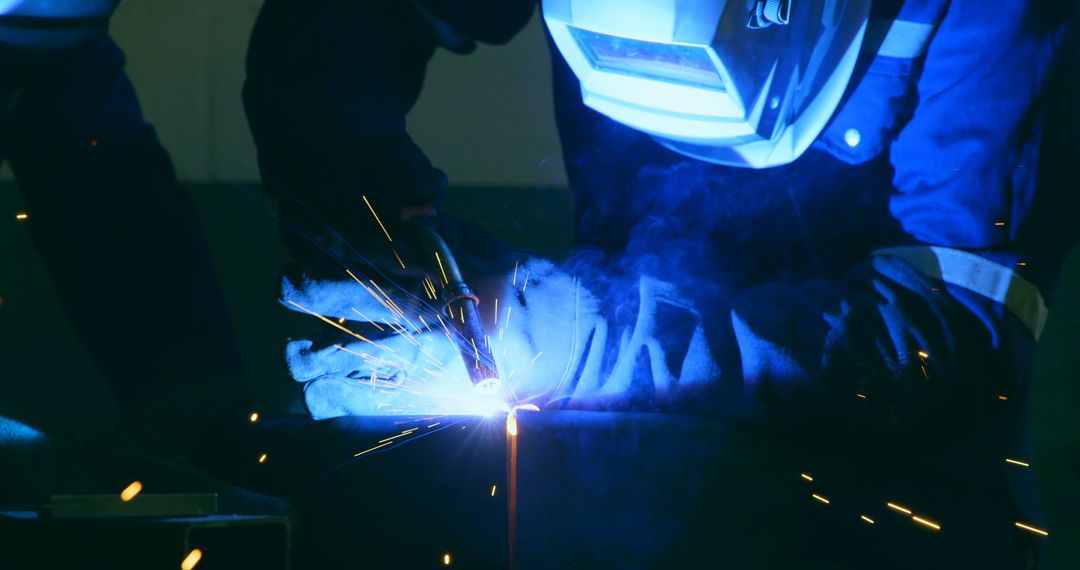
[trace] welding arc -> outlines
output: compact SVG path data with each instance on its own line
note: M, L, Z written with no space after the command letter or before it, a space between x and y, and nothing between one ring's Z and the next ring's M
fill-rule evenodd
M424 250L433 252L434 267L443 273L447 283L442 293L443 310L452 317L448 320L456 330L458 347L473 385L487 392L497 391L499 384L499 374L495 368L494 359L486 343L477 343L474 339L484 339L485 333L478 308L479 300L468 287L454 256L446 243L435 229L433 221L428 217L410 218L407 226L411 229ZM460 319L452 318L453 313L461 315Z

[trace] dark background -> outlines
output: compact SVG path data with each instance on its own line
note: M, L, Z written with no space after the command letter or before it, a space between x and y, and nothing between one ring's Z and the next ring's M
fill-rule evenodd
M147 113L175 160L181 179L198 204L250 375L260 391L262 411L273 413L296 411L299 392L282 367L280 349L287 332L285 313L274 301L278 271L285 257L277 236L272 207L257 188L253 152L239 100L245 42L260 0L170 2L166 0L126 0L113 21L113 34L129 55L129 69ZM547 62L539 23L535 18L527 31L507 48L485 48L468 59L441 53L433 63L426 91L409 121L415 136L455 184L450 208L468 213L513 243L555 256L567 250L571 239L569 203L552 117ZM85 435L107 429L115 420L115 408L106 386L88 361L57 301L28 238L28 223L14 217L23 210L22 199L6 168L0 171L0 380L0 414L21 419L48 431ZM1080 350L1080 252L1074 251L1051 303L1051 317L1038 351L1036 392L1031 411L1036 435L1032 464L1039 470L1050 509L1080 514ZM117 307L117 319L131 318L131 334L152 334L154 307ZM1051 529L1057 545L1080 550L1080 526Z

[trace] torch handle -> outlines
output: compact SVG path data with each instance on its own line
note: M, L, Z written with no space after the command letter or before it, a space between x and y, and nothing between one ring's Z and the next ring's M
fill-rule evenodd
M465 281L453 255L446 243L438 233L431 220L413 217L408 225L412 228L421 247L427 252L432 252L432 269L443 282L442 312L457 334L455 339L472 383L479 389L494 391L499 387L499 377L478 309L479 299L472 292Z

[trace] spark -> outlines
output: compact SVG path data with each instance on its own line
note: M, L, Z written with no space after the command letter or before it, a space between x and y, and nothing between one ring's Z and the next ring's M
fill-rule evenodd
M439 255L438 251L435 251L435 256L438 264L445 284L449 284L449 283L442 261Z
M377 283L373 280L369 279L369 281L378 291L384 297L391 307L391 310L398 314L402 316L404 315L404 311L393 301L389 295L385 293Z
M28 218L28 214L24 212L20 212L15 215L16 220L27 220Z
M498 316L499 312L498 307L498 298L495 298L494 303L494 327L497 328L498 326Z
M515 261L515 265L512 282L512 286L516 287L516 283L519 265L519 261Z
M869 517L865 515L860 515L860 518L864 521L871 525L875 524L875 521Z
M822 503L826 504L830 504L830 501L826 498L817 494L812 494L812 497Z
M539 358L540 358L543 353L544 352L540 351L534 357L531 361L530 364L535 364Z
M531 273L530 271L527 271L524 281L522 291L523 294L526 291L529 280Z
M125 488L120 494L120 499L124 502L128 502L135 498L142 490L144 485L139 481L134 481Z
M490 496L493 497L496 495L496 491L497 487L494 483L491 488Z
M861 399L868 399L868 397L864 394L859 393L858 395L857 393L857 397Z
M908 509L896 504L891 502L887 502L887 505L889 508L907 515L912 515L912 511Z
M201 550L196 548L196 549L191 550L183 560L180 566L182 570L193 570L202 558L203 554Z
M1007 396L1002 395L998 395L998 400L1002 401L1006 401L1008 400Z
M378 224L390 242L394 241L384 225L372 206L366 197L367 196L361 196L376 220Z
M1028 263L1024 261L1020 261L1015 264L1019 267L1025 267L1029 264Z
M506 422L506 431L509 436L514 437L518 436L518 427L517 423L516 416L512 411L511 413L507 415Z
M268 457L267 453L262 453L258 458L258 463L263 464L267 461Z
M475 338L470 338L471 342L474 349L475 365L475 369L479 370L479 355L478 348L476 343Z
M510 320L512 306L508 306L507 309L507 313L504 324L504 330L508 327Z
M344 317L340 317L336 320L339 324L343 324L346 322L346 318Z
M369 323L376 327L379 331L385 332L385 329L376 322L358 310L354 306L350 309L364 320L364 321Z
M414 428L412 429L403 431L402 433L396 435L379 441L378 443L382 443L389 442L395 439L405 436L409 435L416 431L419 428Z
M918 350L917 354L921 359L926 360L929 358L929 354L922 350Z
M251 412L248 418L250 423L255 423L259 421L260 416L258 412L252 411L254 412Z
M447 325L440 315L436 314L436 316L440 323L447 337L453 342L453 339L448 326Z
M1010 458L1006 458L1005 461L1008 463L1020 466L1025 468L1030 467L1030 464L1022 461L1016 460Z
M359 457L370 452L392 444L392 441L388 441L388 442L380 444L374 447L356 454L352 457Z
M1007 224L1003 221L997 221L993 224L997 227L1003 227Z
M452 558L450 552L449 554L448 552L443 554L442 559L442 564L445 566L450 566L452 562Z
M352 331L338 323L302 306L294 301L288 300L289 304L294 306L311 315L360 340L371 344L385 351L393 352L392 350L379 344L373 342L369 339L359 334Z
M1044 530L1025 524L1018 521L1014 523L1016 527L1043 536L1048 536L1048 532Z
M398 253L395 248L391 247L391 251L392 251L399 264L403 270L407 268L406 267L402 259Z
M800 476L803 479L807 481L812 482L813 480L812 476L808 474L804 473L800 474Z
M941 526L933 522L918 516L913 515L912 520L920 524L930 528L936 531L941 531Z
M428 425L427 428L430 429L441 424L441 422L435 422L435 423Z

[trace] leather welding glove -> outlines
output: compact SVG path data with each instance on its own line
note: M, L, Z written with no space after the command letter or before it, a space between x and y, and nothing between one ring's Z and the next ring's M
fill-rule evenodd
M718 377L699 313L671 285L646 277L637 283L639 301L634 322L614 332L611 320L602 316L599 301L573 277L546 261L532 260L520 266L515 274L476 283L492 352L504 386L495 398L480 398L472 389L461 353L440 325L432 307L416 297L395 300L396 311L371 288L353 280L317 281L301 276L286 276L282 285L282 302L292 309L322 316L313 338L291 338L286 349L286 362L295 380L305 383L305 401L315 419L349 415L424 414L483 414L526 403L559 408L634 410L676 407L680 394L694 394Z
M719 380L720 372L707 341L703 319L688 296L681 294L673 285L647 276L637 278L638 303L635 317L630 324L620 325L617 318L598 319L578 362L579 372L573 375L572 383L564 384L549 404L576 409L629 410L642 411L700 408L701 404L692 400L706 394ZM629 307L616 307L614 311L606 311L610 316Z
M535 403L542 406L575 369L577 361L584 355L585 342L599 318L595 299L570 276L547 261L533 260L522 263L512 272L472 282L488 335L482 342L488 343L502 378L502 390L493 396L484 396L474 391L466 367L474 364L463 359L446 316L433 298L399 289L378 288L372 283L351 279L318 279L297 271L287 271L281 285L281 302L289 309L307 314L304 332L287 341L286 364L294 379L305 384L304 398L311 415L317 419L349 415L485 414L507 408L508 404Z

